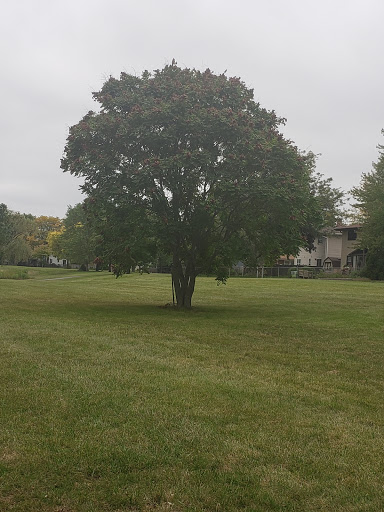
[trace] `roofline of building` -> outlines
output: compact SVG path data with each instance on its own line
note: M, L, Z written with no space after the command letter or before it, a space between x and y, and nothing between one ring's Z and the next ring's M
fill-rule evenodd
M337 226L334 228L336 231L340 231L350 229L359 229L363 226L360 224L353 224L349 225L341 225Z

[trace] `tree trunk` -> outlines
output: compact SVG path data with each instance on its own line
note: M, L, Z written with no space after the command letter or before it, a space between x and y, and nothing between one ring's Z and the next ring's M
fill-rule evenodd
M180 259L175 256L173 257L172 274L172 281L176 298L176 303L178 308L191 308L191 302L194 291L195 285L196 273L194 264L190 262L184 268Z

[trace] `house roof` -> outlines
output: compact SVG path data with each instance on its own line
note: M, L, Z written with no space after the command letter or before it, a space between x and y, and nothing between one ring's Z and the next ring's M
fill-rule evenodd
M341 225L337 226L334 228L336 231L340 231L350 229L359 229L363 226L360 224L352 224L348 225Z
M359 248L349 253L348 252L348 256L352 255L365 254L367 252L365 248L364 250L360 248Z
M321 235L328 238L332 236L336 236L337 237L341 235L341 233L337 231L334 231L337 229L332 227L327 227L325 228L324 228L320 231Z
M338 268L341 267L341 259L339 258L332 257L328 257L326 258L325 258L323 263L327 262L327 261L332 263L332 265L334 268Z

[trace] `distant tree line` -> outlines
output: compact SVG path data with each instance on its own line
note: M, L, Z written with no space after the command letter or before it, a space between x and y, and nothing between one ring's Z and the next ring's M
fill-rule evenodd
M0 263L18 264L22 262L29 263L33 261L38 262L46 261L50 253L49 240L49 234L53 232L61 229L62 222L59 218L50 216L42 216L36 217L30 214L21 213L12 211L3 203L0 206Z
M65 219L52 216L37 216L11 211L3 202L0 206L0 264L10 264L15 265L20 264L40 266L46 266L50 264L50 257L54 256L60 259L65 259L82 266L85 270L97 257L97 237L87 221L83 206L79 204L73 207L69 207Z

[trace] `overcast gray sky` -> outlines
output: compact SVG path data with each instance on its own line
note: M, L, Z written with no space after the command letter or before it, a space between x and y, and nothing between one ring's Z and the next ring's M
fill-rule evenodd
M121 71L135 74L163 67L174 58L181 67L209 68L217 74L227 70L227 76L239 76L255 93L255 100L288 120L283 132L302 149L319 153L318 170L334 180L334 185L346 190L359 183L361 173L369 171L378 154L376 146L384 141L380 132L384 125L384 69L383 65L384 33L384 0L378 0L140 0L16 0L3 3L0 24L1 74L0 88L2 107L0 122L0 200L13 210L36 215L64 216L68 206L83 200L79 190L80 180L60 171L60 162L69 126L76 124L88 110L97 108L91 96L111 74L117 78Z

